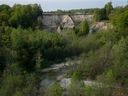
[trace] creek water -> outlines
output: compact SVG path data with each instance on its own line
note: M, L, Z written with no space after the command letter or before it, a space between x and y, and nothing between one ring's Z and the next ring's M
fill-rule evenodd
M71 68L75 67L76 65L80 63L80 61L78 60L70 60L72 61L68 61L57 64L52 65L48 68L43 69L42 72L42 79L40 84L41 88L40 86L40 91L43 92L50 86L56 82L58 82L63 89L67 89L68 87L71 83L71 78L67 75ZM113 96L128 96L128 89L124 88L122 88L116 87L118 88L114 88ZM97 85L97 86L102 85L100 86L104 85L101 83L89 80L83 80L84 84L88 86Z

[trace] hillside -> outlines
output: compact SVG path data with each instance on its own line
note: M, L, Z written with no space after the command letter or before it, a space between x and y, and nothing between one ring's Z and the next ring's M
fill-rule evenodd
M55 12L51 12L45 13L39 4L30 4L26 5L16 4L11 7L4 4L0 6L0 96L128 96L128 50L128 6L120 7L113 7L112 2L108 2L103 8L98 8L82 10L71 10L64 12L63 11L59 13ZM77 14L80 11L81 14Z

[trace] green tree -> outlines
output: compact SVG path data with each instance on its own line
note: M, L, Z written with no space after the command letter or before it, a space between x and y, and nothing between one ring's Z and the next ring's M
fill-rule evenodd
M97 21L106 20L107 16L106 18L106 11L103 7L102 9L96 9L94 13L94 19L97 23Z
M12 15L10 19L10 23L12 26L17 28L19 26L24 27L22 28L34 27L38 24L37 20L39 16L43 15L42 14L42 10L40 6L41 5L34 4L32 5L15 5L13 6L13 10Z
M80 36L83 36L88 34L89 32L89 25L87 21L88 20L84 20L80 25L80 28L78 33L76 33Z
M100 21L102 19L101 14L101 10L100 9L96 9L94 12L94 20L96 21Z
M3 4L4 5L0 5L0 26L3 25L9 25L9 21L11 14L11 7L7 5Z
M110 19L110 20L113 24L115 28L121 36L127 37L126 36L128 35L127 30L128 32L128 9L127 11L128 8L119 8L121 9L117 9L111 14Z
M113 9L112 2L108 2L105 6L104 9L106 10L106 14L107 20L108 18L111 13Z
M127 60L128 56L127 54L128 54L126 50L128 49L128 40L127 42L128 38L124 39L125 38L120 38L122 39L117 42L119 43L115 45L113 49L113 53L114 59L113 61L114 65L112 67L114 76L115 76L116 83L120 85L121 86L128 86L128 72L127 67L128 69L128 63L127 65L128 59Z

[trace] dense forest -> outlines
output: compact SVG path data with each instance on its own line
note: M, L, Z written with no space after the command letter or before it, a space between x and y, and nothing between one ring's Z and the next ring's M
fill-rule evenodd
M76 26L72 29L67 29L63 30L63 34L55 32L49 32L43 29L43 26L40 17L42 16L43 10L38 4L34 4L24 5L16 4L11 7L7 5L0 5L0 96L128 96L128 35L128 6L120 7L113 8L112 3L108 2L103 8L86 9L76 10L71 10L68 12L79 12L93 14L94 18L93 23L98 22L105 21L109 22L112 26L111 28L107 28L107 30L99 30L89 35L90 25L86 20L82 21L78 26ZM63 62L68 58L79 58L81 64L77 64L75 68L71 68L67 75L67 76L71 78L71 83L66 91L68 92L68 95L63 95L64 90L57 81L48 88L46 92L41 94L39 91L42 73L42 70L56 63ZM96 85L92 86L87 86L83 84L82 80L90 80L101 83L101 86ZM118 90L122 90L122 93L118 94ZM56 12L64 12L59 10Z

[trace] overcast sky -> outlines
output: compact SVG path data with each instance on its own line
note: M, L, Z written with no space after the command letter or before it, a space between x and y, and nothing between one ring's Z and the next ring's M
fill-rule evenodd
M128 0L0 0L0 5L3 4L7 4L13 6L11 5L18 4L30 4L37 3L41 5L44 11L48 11L60 9L64 10L73 9L88 8L98 8L96 7L100 8L104 6L107 2L112 1L114 6L122 6L126 5Z

